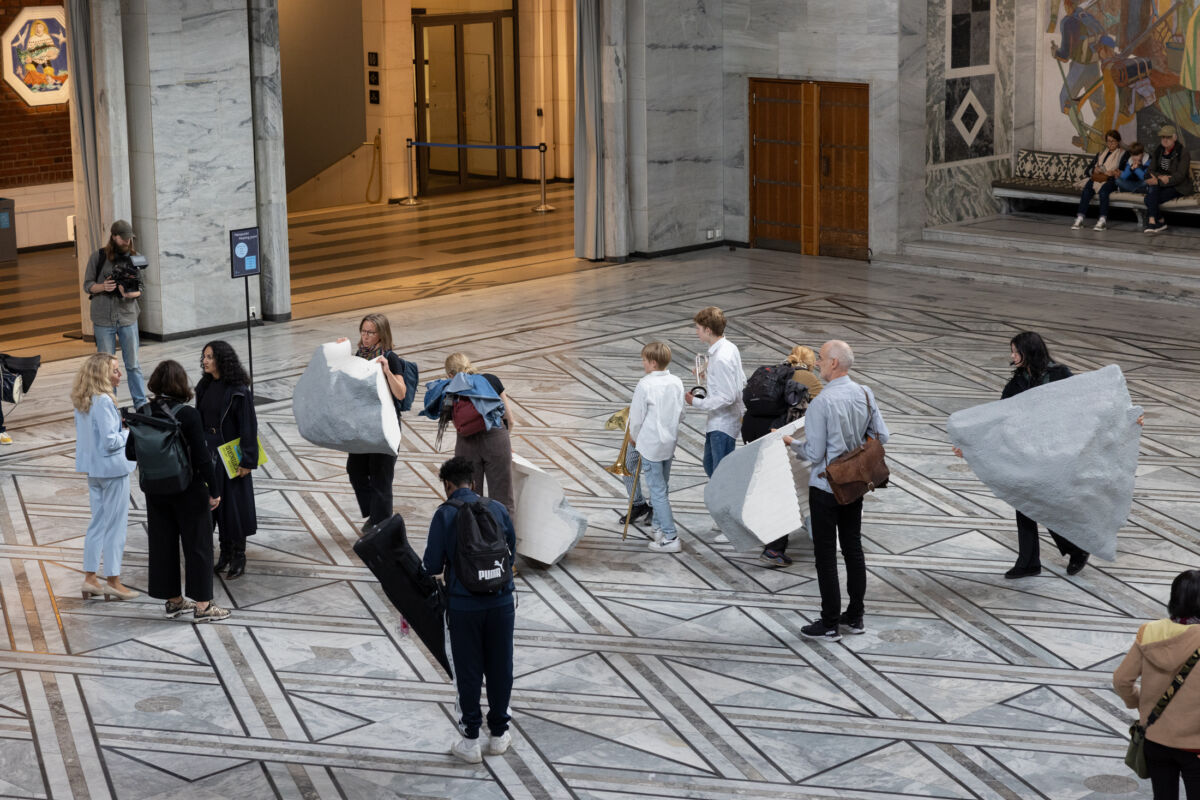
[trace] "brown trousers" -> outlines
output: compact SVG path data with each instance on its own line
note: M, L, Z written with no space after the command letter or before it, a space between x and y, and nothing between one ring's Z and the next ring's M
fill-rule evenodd
M509 431L504 426L466 437L457 437L454 455L463 457L472 463L473 471L472 489L481 496L486 496L503 504L512 515L515 510L511 469L512 457ZM486 494L484 488L485 477L487 486Z

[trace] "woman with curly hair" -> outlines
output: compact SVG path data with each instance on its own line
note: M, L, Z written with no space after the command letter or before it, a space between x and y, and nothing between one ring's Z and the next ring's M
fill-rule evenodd
M218 574L227 568L226 579L236 579L244 573L246 562L246 539L255 533L257 525L254 493L251 473L259 463L257 421L249 378L231 345L220 339L205 344L200 362L204 373L195 390L197 408L200 413L208 448L216 467L217 496L222 498L213 515L218 531L220 551L214 570ZM220 446L238 438L241 456L234 478L229 477L219 452Z
M71 394L77 439L76 452L76 471L87 474L91 520L85 533L83 563L85 574L81 589L83 597L103 596L123 600L137 597L139 593L124 586L120 580L121 565L127 531L129 499L129 476L136 465L125 458L125 446L129 433L123 426L115 401L115 391L121 381L121 369L115 356L97 352L86 359L76 374ZM96 578L102 559L107 573L106 583L100 584Z

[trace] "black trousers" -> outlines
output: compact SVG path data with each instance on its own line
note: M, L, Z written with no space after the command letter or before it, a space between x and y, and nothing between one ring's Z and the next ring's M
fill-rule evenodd
M848 602L845 615L853 621L863 618L866 583L865 558L861 542L862 498L848 505L838 505L832 493L810 486L809 494L815 561L821 598L821 619L828 626L835 625L841 614L841 599L839 575L837 565L837 546L839 541L846 569Z
M1018 532L1018 540L1019 554L1015 567L1020 568L1040 567L1040 542L1038 534L1038 526L1036 522L1018 511L1016 517ZM1081 557L1088 555L1086 551L1053 531L1048 531L1062 555L1072 558Z
M179 596L186 596L197 602L211 602L213 595L213 533L212 518L207 506L207 496L201 483L198 493L190 489L180 495L160 496L147 496L148 560L149 569L148 594L157 599L169 599ZM186 590L181 591L179 562L181 545L183 554Z
M1178 800L1180 779L1182 778L1188 800L1200 800L1200 757L1195 753L1162 745L1147 739L1145 743L1145 754L1152 787L1154 800Z
M457 690L460 719L458 726L464 737L471 739L477 738L483 720L480 700L482 682L486 676L488 704L487 724L492 737L506 733L511 716L509 708L513 679L513 640L515 620L515 603L478 611L447 611L451 664Z
M370 525L377 524L391 517L393 513L392 486L397 458L394 454L367 453L369 454L349 454L347 458L346 469L362 515L369 518Z

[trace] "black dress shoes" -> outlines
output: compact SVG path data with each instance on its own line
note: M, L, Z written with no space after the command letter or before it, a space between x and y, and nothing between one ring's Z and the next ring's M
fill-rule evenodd
M1082 571L1088 562L1089 554L1085 553L1081 556L1074 556L1070 559L1066 571L1068 575L1075 575Z
M1018 579L1028 577L1036 576L1041 574L1041 565L1032 567L1014 567L1007 571L1004 576L1007 579Z

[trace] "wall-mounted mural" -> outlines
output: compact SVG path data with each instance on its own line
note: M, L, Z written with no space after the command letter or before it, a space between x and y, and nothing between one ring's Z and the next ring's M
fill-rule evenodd
M1096 152L1103 148L1105 131L1120 129L1127 143L1134 140L1153 144L1160 125L1172 122L1180 132L1181 138L1194 154L1200 146L1200 0L1049 0L1045 28L1049 51L1042 70L1042 122L1038 144L1045 149Z
M69 99L67 39L64 8L58 7L32 7L23 9L3 34L3 73L5 81L27 104L35 106L65 103Z

